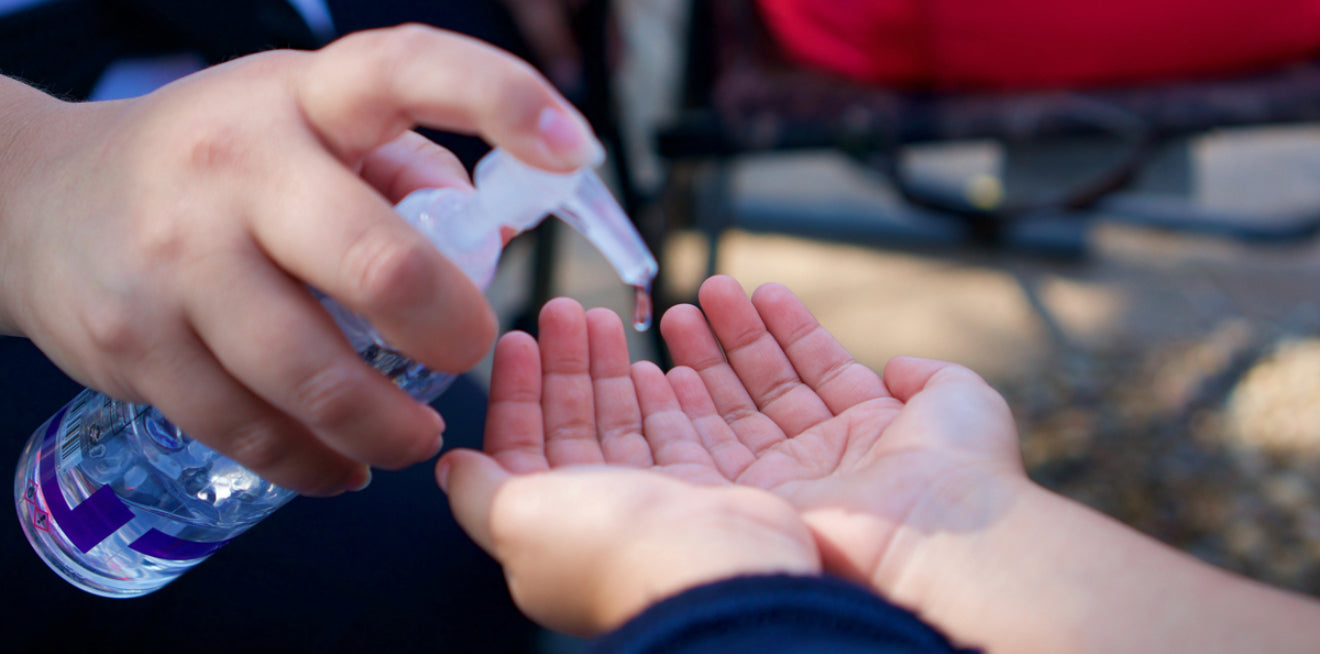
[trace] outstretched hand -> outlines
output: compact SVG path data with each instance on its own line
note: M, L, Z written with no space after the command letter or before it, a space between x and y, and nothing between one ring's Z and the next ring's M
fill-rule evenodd
M456 450L443 457L436 470L439 483L448 494L455 518L472 538L502 564L512 598L528 617L553 630L588 637L613 629L661 599L696 586L744 574L811 574L820 572L819 558L810 533L791 505L770 493L745 487L696 484L651 470L612 466L571 466L516 475L488 456L472 451Z
M704 283L699 296L704 313L693 306L674 307L662 318L661 329L677 365L667 376L651 362L630 363L622 323L614 313L599 309L586 312L573 300L552 300L541 313L539 344L526 334L510 333L497 344L485 441L486 463L515 476L599 464L660 473L708 489L732 486L766 491L787 501L809 528L827 569L889 592L921 538L938 530L971 528L994 517L1001 479L1023 475L1012 420L1004 401L974 373L957 365L905 357L891 361L882 378L854 360L791 293L776 284L762 287L749 299L735 280L717 276ZM441 461L446 475L473 464L476 454L456 451ZM470 500L457 491L450 495L457 515L484 515L459 506ZM592 502L611 498L604 490Z
M656 572L687 557L668 557L664 539L705 534L737 544L736 535L711 528L719 524L752 525L756 543L799 544L805 529L823 569L862 581L894 603L910 608L957 641L992 651L1313 651L1319 639L1316 601L1218 570L1030 482L1023 473L1011 416L1002 398L965 367L928 360L895 358L879 377L853 360L788 291L774 284L761 287L749 299L729 277L708 279L700 291L701 308L678 306L665 315L660 326L677 365L667 376L647 361L630 366L619 318L563 299L548 304L541 316L539 344L524 334L509 335L498 344L485 446L488 455L457 451L441 459L458 519L498 556L512 546L532 551L572 541L617 545L637 533L637 544L653 542L655 557L632 560L632 570ZM684 512L639 491L665 478L685 492ZM511 580L555 566L563 559L523 556L509 571ZM522 488L503 503L498 490L482 493L452 484L459 476L491 480L487 488ZM769 570L785 565L784 554L810 555L799 546L775 549ZM580 493L557 492L535 480L554 480ZM581 483L569 475L607 473L615 476ZM725 576L755 571L733 565L727 560ZM734 502L713 493L731 490L743 492ZM703 508L724 518L694 520Z
M701 286L700 307L677 306L665 315L660 327L676 364L664 384L656 367L643 361L632 370L641 397L651 393L653 400L643 404L643 415L668 415L673 427L644 430L658 465L669 467L679 462L734 483L772 490L797 507L818 538L827 569L892 593L908 556L926 535L943 530L965 530L992 519L1008 492L998 482L1024 476L1013 417L1001 396L968 368L939 361L902 357L889 360L882 377L856 361L787 288L767 283L748 298L734 279L716 276ZM605 402L596 406L597 417L615 410Z

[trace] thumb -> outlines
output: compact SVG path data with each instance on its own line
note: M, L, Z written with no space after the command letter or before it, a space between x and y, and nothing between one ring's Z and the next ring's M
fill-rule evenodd
M893 396L901 401L906 403L919 393L928 390L937 384L945 383L970 384L979 387L986 385L982 378L973 371L961 365L939 360L905 356L896 356L886 363L883 373L883 381Z
M490 525L490 516L496 493L512 476L490 457L474 450L464 449L455 449L445 455L437 462L436 469L437 482L447 495L453 515L465 532L482 548L493 555Z
M473 38L418 25L356 32L313 54L310 64L294 82L302 111L324 142L344 160L353 162L417 124L448 131L478 135L529 164L545 169L566 171L586 165L597 165L605 152L585 119L531 66L508 53Z

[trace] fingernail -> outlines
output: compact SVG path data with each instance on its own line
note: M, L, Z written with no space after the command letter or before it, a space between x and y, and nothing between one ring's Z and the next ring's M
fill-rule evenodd
M596 167L603 163L605 158L605 150L585 122L570 116L562 110L554 107L545 107L538 118L538 129L545 144L552 155L565 159L579 167Z
M442 458L437 465L435 474L438 484L442 491L448 494L448 480L451 466L448 458Z
M428 407L433 417L433 429L436 434L434 443L429 453L424 459L428 460L440 453L444 445L444 440L443 436L446 428L446 424L442 416L432 408Z
M356 474L352 477L348 487L348 491L353 492L358 492L366 489L370 484L372 480L372 472L369 466L362 466Z
M436 456L442 451L444 444L443 434L437 435L435 443L431 452L426 458L428 460Z

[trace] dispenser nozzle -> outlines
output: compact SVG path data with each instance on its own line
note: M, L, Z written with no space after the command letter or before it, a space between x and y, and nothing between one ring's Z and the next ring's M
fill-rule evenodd
M553 211L591 243L610 263L624 282L635 287L649 287L658 270L658 265L633 224L596 174L584 168L576 174L578 178L577 188Z
M650 287L659 267L633 224L596 173L587 167L567 174L557 174L530 167L497 148L479 163L475 172L478 201L483 207L482 213L502 224L521 230L534 226L547 214L552 213L571 226L592 244L610 263L624 282L636 289L634 325L641 331L650 325Z
M609 261L624 282L632 286L634 290L633 327L638 331L645 331L651 326L652 316L651 284L658 271L658 264L630 220L597 175L588 168L577 172L579 179L578 188L556 210L556 214L580 233Z

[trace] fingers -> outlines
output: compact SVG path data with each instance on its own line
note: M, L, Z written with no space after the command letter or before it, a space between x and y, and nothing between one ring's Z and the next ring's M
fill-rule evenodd
M538 324L541 349L542 383L542 408L545 436L545 454L552 467L567 465L604 463L604 456L596 434L594 392L590 370L590 357L585 314L580 304L568 298L556 298L547 303L541 311Z
M432 409L420 404L360 359L306 288L288 278L254 254L244 258L239 251L213 254L187 270L185 283L196 291L186 296L184 308L190 323L227 371L239 379L255 394L298 422L343 456L379 467L398 468L429 458L439 450L443 422ZM249 433L240 452L232 434L209 434L218 450L236 449L239 461L267 468L277 462L295 471L304 464L300 461L269 462L268 446L255 442Z
M613 312L598 308L586 313L574 300L560 298L547 303L540 316L540 342L523 333L511 333L500 340L495 350L485 442L487 451L510 471L522 473L563 466L606 462L638 466L651 465L650 449L643 437L641 415L630 375L628 354L621 321Z
M613 311L597 308L586 313L591 375L596 416L596 429L605 462L642 467L652 465L651 450L642 433L642 418L630 371L631 362L622 321Z
M231 376L196 340L189 344L179 343L170 348L152 348L142 362L141 393L153 398L156 408L187 433L206 438L209 445L279 486L310 496L325 496L363 487L370 479L369 469L328 447L300 424L255 395Z
M721 481L716 465L680 404L663 372L653 362L641 361L633 365L632 374L648 442L656 465L678 470L670 470L683 478Z
M720 473L725 479L737 480L746 468L756 461L756 455L739 438L718 412L705 385L699 375L690 368L680 366L671 369L666 377L682 409Z
M360 175L370 185L383 195L391 204L396 204L412 192L426 188L471 188L472 184L464 166L453 153L411 129L397 138L371 151L363 160Z
M583 118L532 67L509 54L471 38L419 25L361 32L345 37L318 52L294 83L306 115L331 148L347 161L354 161L418 123L439 129L478 134L535 167L563 171L597 163L604 152Z
M449 452L438 461L435 469L437 482L447 495L453 515L465 532L485 551L495 556L495 542L491 535L490 516L497 492L513 476L492 458L472 450L456 449Z
M838 341L819 323L802 302L785 287L778 284L764 284L753 293L752 302L768 330L791 364L797 375L826 405L831 412L836 415L861 402L888 395L880 378L872 369L857 362Z
M530 67L508 54L473 39L421 26L355 33L301 60L290 80L300 109L323 145L339 156L337 161L313 160L290 166L303 178L322 180L317 186L291 182L278 219L261 214L253 226L258 241L284 269L368 319L391 344L425 365L446 372L459 372L477 363L495 337L495 319L479 290L417 233L397 219L386 202L354 180L341 164L359 165L370 183L392 200L421 184L456 181L436 152L418 144L406 131L417 123L448 130L480 134L530 164L562 171L596 162L602 151L583 118Z
M268 199L251 220L251 229L264 252L292 276L307 283L368 320L390 344L431 369L454 373L465 371L479 361L495 338L496 319L481 290L417 231L403 221L383 199L335 161L311 156L298 158L298 178L289 180L281 197ZM298 183L304 177L323 181L315 186Z
M758 453L786 439L785 431L758 408L739 375L725 358L720 344L712 333L700 311L690 305L680 305L669 309L662 318L660 327L676 365L685 366L695 370L708 390L715 407L721 417L733 430L744 445L754 453Z
M705 281L700 290L701 306L731 366L760 411L767 415L791 438L809 427L832 417L832 413L815 391L803 383L778 341L767 330L764 322L737 282L727 276L718 276Z
M546 458L541 403L541 373L540 352L536 342L530 335L520 332L511 332L500 339L496 346L493 360L484 441L484 450L508 470L519 474L545 470L550 467Z

